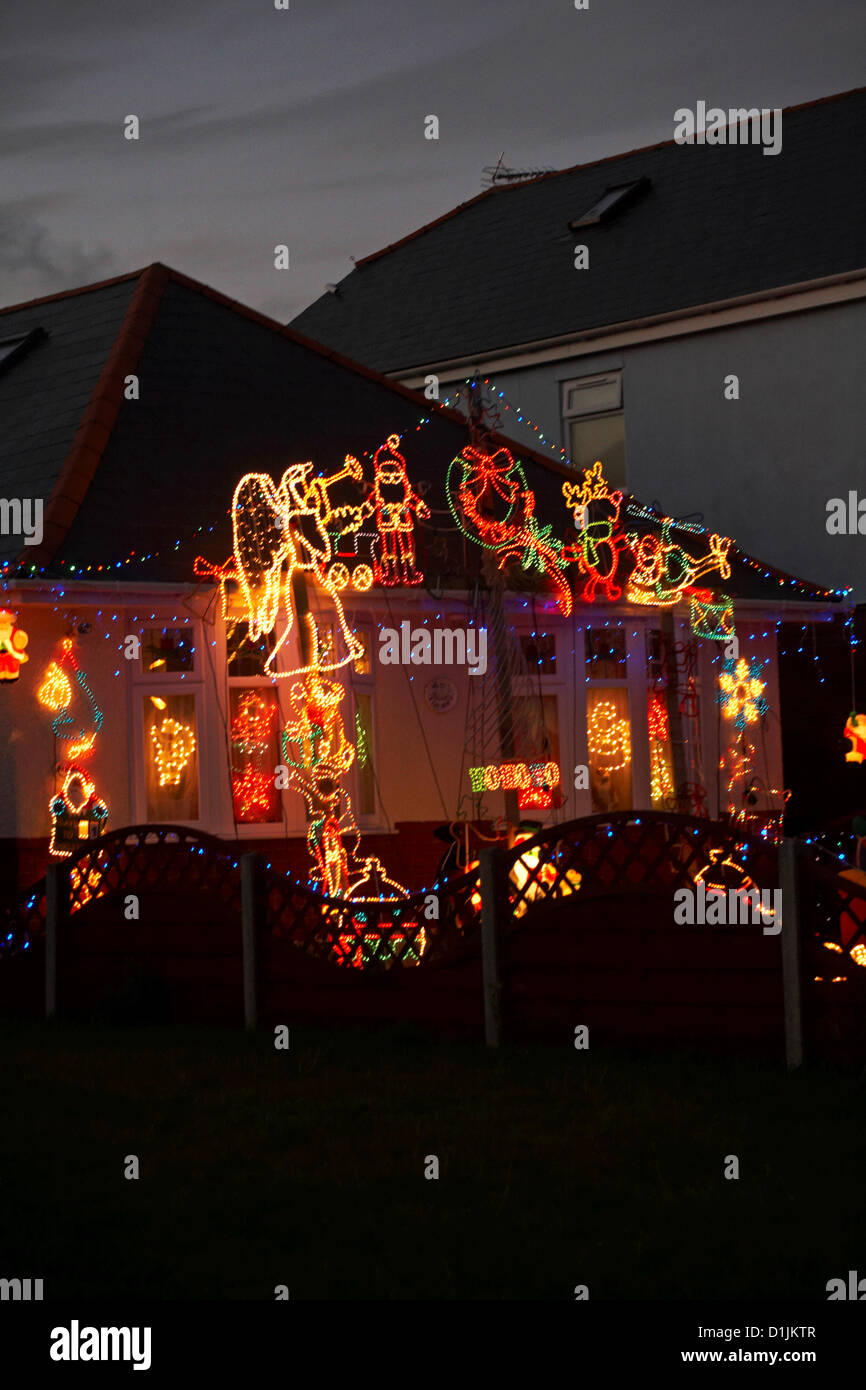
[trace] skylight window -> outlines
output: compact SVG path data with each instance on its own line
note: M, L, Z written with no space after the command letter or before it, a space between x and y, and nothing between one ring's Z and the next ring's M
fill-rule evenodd
M630 182L610 187L604 193L580 218L570 222L569 227L573 230L580 227L598 224L608 219L650 186L650 179L642 178Z
M29 349L46 336L45 331L39 327L28 333L6 338L0 338L0 372L4 369L25 354Z

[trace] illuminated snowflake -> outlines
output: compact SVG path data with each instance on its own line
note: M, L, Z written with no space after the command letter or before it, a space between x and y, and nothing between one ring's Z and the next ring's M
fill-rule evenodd
M748 724L754 724L768 711L768 705L763 695L767 683L761 678L762 664L758 658L752 658L748 661L742 657L736 660L730 658L726 660L719 678L720 689L717 698L725 718L732 720L737 729L744 730Z

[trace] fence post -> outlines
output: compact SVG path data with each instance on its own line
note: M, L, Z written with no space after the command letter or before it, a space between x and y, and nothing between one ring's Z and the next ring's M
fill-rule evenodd
M69 868L66 862L49 862L46 873L45 967L45 1017L54 1020L57 1010L58 943L60 937L66 938L65 928L69 918L70 880Z
M258 946L265 919L265 896L264 867L262 859L258 853L252 852L241 857L242 945L243 967L244 1020L246 1029L255 1029L258 1022Z
M501 950L508 905L504 852L497 849L484 849L480 853L481 930L485 1033L486 1045L498 1048L502 1037L503 987Z
M783 913L783 924L781 937L785 1032L786 1065L790 1072L802 1066L804 1054L802 979L802 949L797 855L800 846L795 839L785 838L779 846L779 871Z

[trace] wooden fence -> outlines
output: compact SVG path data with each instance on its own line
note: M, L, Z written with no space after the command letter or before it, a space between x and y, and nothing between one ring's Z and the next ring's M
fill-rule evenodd
M70 859L52 865L45 880L6 906L0 929L0 1008L54 1015L244 1023L390 1024L404 1021L489 1042L543 1038L567 1044L583 1026L595 1041L693 1046L783 1057L794 1068L805 1057L862 1058L866 1045L866 887L826 867L809 844L788 840L781 847L737 834L730 825L659 813L591 817L547 829L509 850L487 849L470 871L397 903L328 901L271 870L261 856L182 827L145 826L116 831ZM674 893L723 876L735 884L782 890L783 926L676 924Z

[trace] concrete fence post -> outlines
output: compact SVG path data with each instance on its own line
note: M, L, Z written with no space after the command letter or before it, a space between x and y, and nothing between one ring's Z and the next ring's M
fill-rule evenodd
M786 1064L790 1072L802 1066L804 1055L802 955L802 938L797 857L800 846L795 839L785 838L779 846L779 874L782 897L783 922L781 938Z
M507 879L504 852L497 849L485 849L480 852L481 929L485 1035L486 1045L497 1048L502 1040L503 998L504 994L502 948L508 909Z
M69 918L70 904L70 875L67 862L50 862L46 872L45 968L45 1017L52 1020L57 1016L58 949L62 955L66 942L66 927Z
M254 852L241 857L242 941L244 1013L244 1021L246 1029L255 1029L258 1023L259 944L265 923L265 891L264 864L260 855Z

